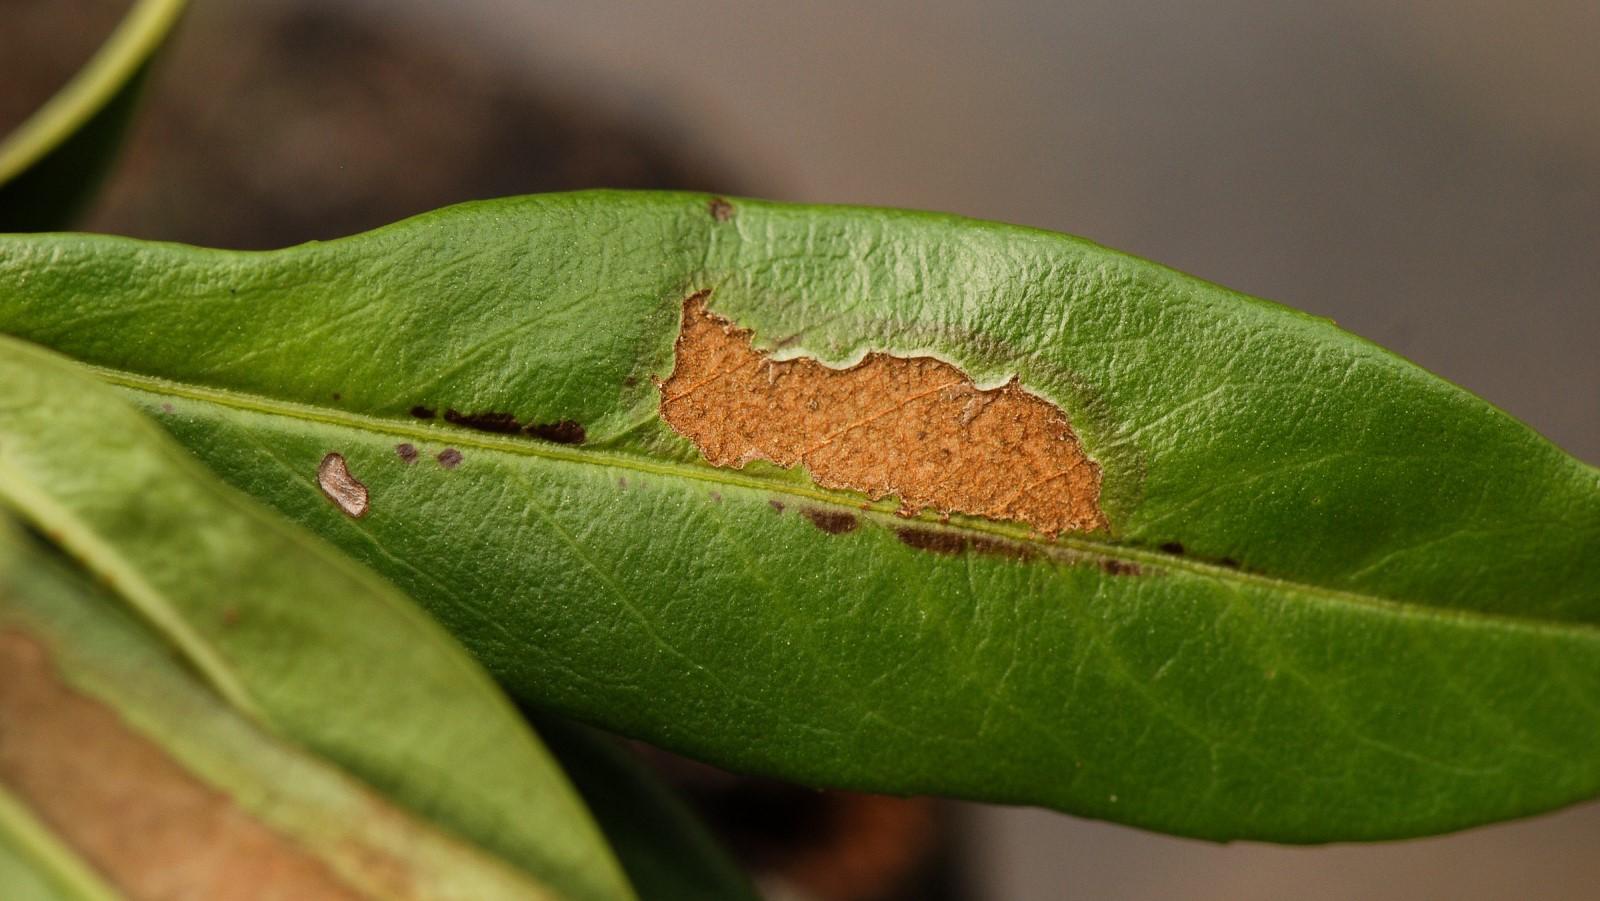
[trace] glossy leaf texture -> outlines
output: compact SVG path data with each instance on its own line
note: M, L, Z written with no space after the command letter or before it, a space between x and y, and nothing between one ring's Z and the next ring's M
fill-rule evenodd
M258 728L214 693L116 603L48 553L11 531L9 561L0 577L0 725L0 788L31 815L37 835L13 845L31 846L37 882L54 882L60 897L219 897L249 885L283 897L421 899L552 899L559 896L520 871L416 818L336 767ZM0 882L9 899L16 883Z
M0 337L0 505L9 507L107 585L233 709L269 732L332 760L395 801L532 874L564 897L605 899L632 896L625 879L580 800L519 713L472 658L420 609L371 572L215 478L142 413L70 362L37 346Z
M603 191L458 206L345 240L265 253L235 253L72 234L0 239L0 328L91 363L218 471L381 571L434 612L515 693L534 704L727 766L831 786L1038 804L1186 835L1306 842L1427 834L1551 808L1600 791L1600 477L1500 411L1333 325L1068 236L944 216ZM870 352L935 357L988 388L1009 381L1063 411L1101 477L1102 529L1044 537L1017 523L967 515L902 517L897 499L821 487L802 469L714 466L662 420L659 381L669 378L689 297L776 353L846 367ZM318 463L337 452L370 493L370 511L352 519L318 490Z
M0 140L0 231L21 231L64 227L88 199L110 163L121 140L151 62L182 15L187 0L137 0L101 48L72 80L11 134ZM62 27L71 27L64 17Z

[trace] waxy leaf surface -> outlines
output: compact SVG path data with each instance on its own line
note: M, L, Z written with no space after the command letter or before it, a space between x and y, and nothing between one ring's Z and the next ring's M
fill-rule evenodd
M722 764L832 786L1039 804L1191 836L1308 841L1414 836L1542 810L1600 793L1600 477L1493 407L1331 324L1067 236L936 215L603 192L457 206L350 239L265 253L236 253L73 234L0 239L0 328L91 364L218 471L381 571L439 616L513 692L532 703ZM334 453L362 490L329 489L318 469Z

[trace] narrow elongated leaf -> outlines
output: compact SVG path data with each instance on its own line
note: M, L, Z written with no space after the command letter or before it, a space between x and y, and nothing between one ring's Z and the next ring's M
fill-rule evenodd
M40 884L67 898L218 897L246 886L281 897L418 899L545 899L557 896L512 867L423 823L336 768L259 730L181 666L157 637L140 628L116 603L34 548L13 546L19 552L0 572L0 823L30 821L11 835L22 835ZM0 897L18 898L24 886L0 878ZM0 541L20 542L9 532Z
M151 61L180 16L186 0L138 0L98 52L72 80L14 132L0 140L0 231L58 228L67 224L97 186L121 139ZM73 25L64 19L62 27Z
M381 579L216 479L145 416L68 361L33 345L0 337L0 499L109 584L237 711L347 768L393 799L540 878L560 893L581 898L628 897L626 881L575 793L516 710L472 659L419 609Z
M948 217L668 195L589 193L458 206L352 239L268 253L232 253L80 235L0 239L0 327L92 363L218 470L388 575L434 611L513 690L538 704L729 766L837 786L1033 803L1194 836L1311 841L1415 835L1543 810L1600 792L1600 477L1501 412L1330 324L1069 237ZM364 490L365 514L353 518L319 488L319 463L336 451Z

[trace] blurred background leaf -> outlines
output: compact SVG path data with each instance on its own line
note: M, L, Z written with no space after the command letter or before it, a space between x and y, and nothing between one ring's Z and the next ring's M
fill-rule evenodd
M138 0L96 53L54 95L11 132L0 139L0 231L33 231L59 229L73 221L108 169L127 126L152 61L184 8L185 0ZM58 22L68 21L72 8L54 9ZM94 34L92 15L86 23L77 23L81 33ZM35 19L6 25L25 33ZM29 91L17 90L16 98L29 99Z

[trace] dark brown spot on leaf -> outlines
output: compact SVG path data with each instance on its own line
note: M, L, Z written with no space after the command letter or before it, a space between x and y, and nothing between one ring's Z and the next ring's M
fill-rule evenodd
M1101 569L1108 574L1113 576L1130 575L1138 575L1142 572L1137 563L1111 558L1102 558L1099 562Z
M769 499L769 505L777 512L781 514L784 510L786 505L782 501L775 499Z
M817 528L829 534L840 534L854 531L858 526L858 520L856 516L847 512L815 508L805 508L801 511L803 516Z
M716 222L725 222L731 219L735 212L733 205L725 199L720 197L713 197L709 202L708 207L710 214Z
M948 531L909 527L896 528L896 534L901 542L911 547L943 554L958 554L965 549L965 540L958 534Z
M521 426L513 414L502 412L463 413L447 407L444 417L446 422L483 431L504 434L513 434L521 431Z
M435 411L431 408L417 404L410 409L410 414L414 417L421 419L430 419L435 418Z
M1216 561L1220 566L1231 569L1239 569L1241 565L1239 561L1231 557L1224 557Z
M435 456L441 466L447 469L454 469L462 462L463 456L461 452L454 448L445 448Z
M545 440L565 444L582 444L586 439L586 432L582 425L572 420L562 420L558 422L532 425L526 428L526 433Z
M367 487L349 472L345 459L339 453L327 453L317 469L318 484L324 494L349 516L359 518L365 515L369 508L369 496Z
M622 385L629 388L634 387L638 384L638 377L634 375L628 375L622 379Z
M395 449L397 454L402 461L407 464L411 464L415 462L419 455L418 451L415 446L409 443L401 443L396 445Z
M897 495L907 516L928 508L1025 523L1045 534L1101 529L1108 525L1099 507L1100 469L1084 453L1062 410L1012 381L994 389L979 389L961 370L936 358L870 353L857 365L837 370L807 357L778 362L752 346L750 333L707 311L704 292L686 300L673 373L661 386L661 414L670 426L693 442L712 466L739 467L759 458L786 468L804 464L818 485L860 491L874 499Z
M967 547L974 552L985 555L1006 557L1011 559L1022 560L1032 559L1038 555L1036 551L1025 543L994 538L973 536L967 539Z
M171 414L175 411L173 405L169 403L161 403L160 408L164 414Z
M1160 550L1166 553L1181 556L1185 554L1185 548L1180 542L1173 541L1162 543L1159 547Z

